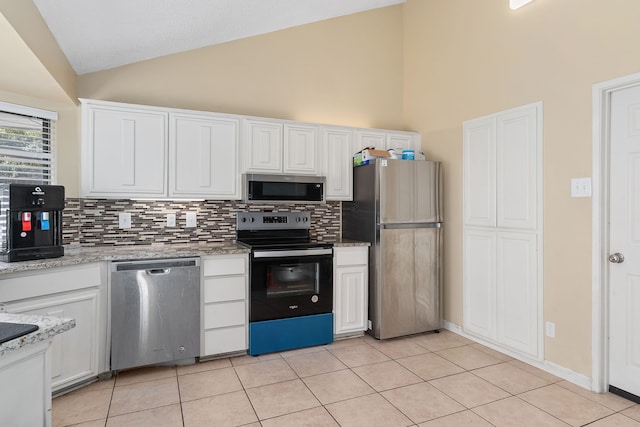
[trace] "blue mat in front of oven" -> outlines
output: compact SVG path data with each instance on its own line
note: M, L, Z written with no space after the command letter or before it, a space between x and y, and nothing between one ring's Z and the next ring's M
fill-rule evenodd
M331 343L333 339L333 313L313 315L249 323L249 355L256 355Z

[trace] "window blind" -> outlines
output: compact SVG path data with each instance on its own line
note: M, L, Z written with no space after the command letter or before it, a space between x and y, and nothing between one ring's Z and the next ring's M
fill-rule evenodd
M55 134L55 120L50 112L24 107L13 109L10 104L0 103L0 183L50 184L55 182L54 158Z

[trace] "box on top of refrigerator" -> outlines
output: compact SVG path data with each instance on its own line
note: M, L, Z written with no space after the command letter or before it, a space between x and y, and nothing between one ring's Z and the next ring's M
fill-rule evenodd
M384 150L379 150L371 148L366 148L355 154L354 153L353 162L354 166L359 166L369 164L371 159L380 158L390 158L390 153Z

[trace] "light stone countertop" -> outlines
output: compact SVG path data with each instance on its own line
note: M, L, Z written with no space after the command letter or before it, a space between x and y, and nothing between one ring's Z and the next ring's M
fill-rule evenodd
M6 354L20 349L29 345L37 343L69 330L75 327L76 323L75 319L70 318L30 315L0 313L0 322L31 324L38 325L39 329L35 331L4 343L0 344L0 357Z
M94 262L168 258L195 257L214 255L248 254L250 250L246 247L234 242L226 243L201 243L137 245L83 246L76 245L72 246L65 246L65 253L63 257L38 260L24 261L8 263L0 262L0 277L5 274L25 272ZM370 246L369 242L362 242L345 239L331 242L337 247Z

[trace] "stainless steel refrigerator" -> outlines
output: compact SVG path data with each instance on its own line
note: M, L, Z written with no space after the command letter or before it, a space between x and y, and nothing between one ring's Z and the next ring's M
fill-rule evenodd
M369 318L372 324L370 333L380 340L439 329L441 325L442 240L442 220L441 209L442 189L441 166L440 162L385 159L378 159L367 165L355 167L353 171L354 193L353 202L343 202L343 238L370 242L369 261Z

